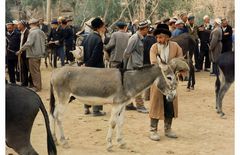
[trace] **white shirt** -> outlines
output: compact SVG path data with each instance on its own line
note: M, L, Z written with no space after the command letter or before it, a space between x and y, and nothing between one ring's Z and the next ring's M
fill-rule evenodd
M24 36L24 34L27 28L25 28L24 31L21 31L21 36L20 49L22 46Z
M162 60L166 63L168 63L169 53L169 42L166 46L164 43L164 45L159 43L157 44L158 48L158 53L159 53Z

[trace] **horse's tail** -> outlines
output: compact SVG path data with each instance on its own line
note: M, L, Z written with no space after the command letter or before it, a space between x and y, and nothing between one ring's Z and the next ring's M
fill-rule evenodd
M53 139L50 128L49 122L49 118L46 110L44 106L40 97L39 96L40 104L39 106L42 113L43 114L46 126L47 136L47 143L48 155L57 155L57 151L56 146Z
M50 113L53 115L55 108L55 100L53 88L51 81L50 84Z
M221 73L220 74L216 74L215 88L215 90L216 100L218 98L218 94L220 89L221 81L220 83L220 78L219 77ZM221 69L219 68L221 67L217 66L219 70Z

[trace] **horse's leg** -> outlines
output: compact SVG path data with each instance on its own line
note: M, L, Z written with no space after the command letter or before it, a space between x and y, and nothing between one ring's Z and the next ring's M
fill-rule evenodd
M119 114L117 122L116 135L117 141L119 145L120 148L124 148L125 144L126 144L123 139L122 132L122 128L124 120L125 106L127 105L123 104L122 103L122 107L120 107L120 110L118 116Z
M112 137L113 131L117 123L118 119L119 112L121 108L121 105L120 105L116 103L114 103L112 107L112 109L111 116L109 122L109 127L107 135L107 150L110 151L112 147Z
M60 141L62 144L64 148L68 148L71 146L69 146L67 141L64 135L64 129L63 131L62 120L63 116L66 106L64 106L68 103L69 95L71 93L67 93L66 91L62 91L58 93L58 99L59 103L56 108L57 108L58 113L56 118L57 120L57 124L59 128L60 134Z
M222 101L224 97L224 96L230 87L231 85L232 84L224 81L223 86L220 88L217 100L217 113L219 113L222 118L224 115L225 115L222 110Z
M57 113L57 109L55 109L53 114L50 113L49 115L50 123L51 132L53 137L53 139L55 143L56 144L57 144L56 131L55 132L56 126L56 118L58 111Z

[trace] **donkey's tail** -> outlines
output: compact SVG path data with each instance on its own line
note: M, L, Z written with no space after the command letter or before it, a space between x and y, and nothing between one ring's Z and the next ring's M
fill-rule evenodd
M53 88L51 81L50 84L50 113L53 115L55 108L55 100Z
M43 103L42 102L41 98L39 96L40 104L39 106L42 113L43 114L46 126L47 136L47 143L48 155L57 155L57 151L56 146L53 139L50 128L49 122L49 118L46 110Z

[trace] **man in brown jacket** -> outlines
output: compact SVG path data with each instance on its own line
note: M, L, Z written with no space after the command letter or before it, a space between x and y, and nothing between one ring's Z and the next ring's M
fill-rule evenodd
M153 85L151 89L150 104L150 111L149 115L151 120L150 127L150 139L156 141L160 140L160 136L158 135L157 130L159 119L164 121L165 136L169 137L170 138L177 138L176 134L175 133L171 131L172 119L172 118L176 118L178 114L178 97L176 96L173 102L169 102L166 100L166 96L165 96L159 91L155 85ZM171 33L169 30L167 25L162 25L154 31L154 35L157 39L157 43L153 44L150 51L150 60L152 64L156 64L157 62L157 56L160 56L162 60L166 63L167 63L172 59L177 57L181 57L183 55L181 47L175 42L169 41L170 36L171 38Z

